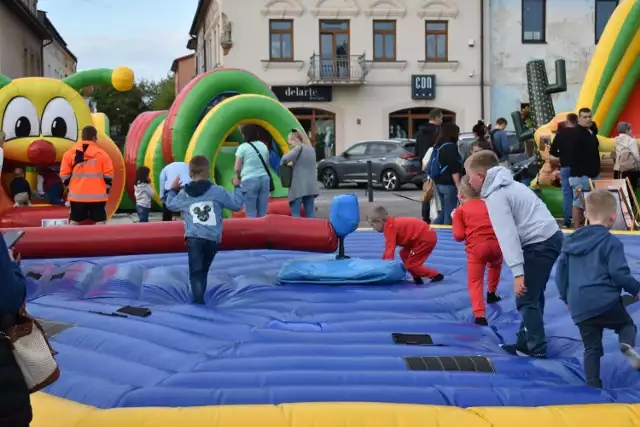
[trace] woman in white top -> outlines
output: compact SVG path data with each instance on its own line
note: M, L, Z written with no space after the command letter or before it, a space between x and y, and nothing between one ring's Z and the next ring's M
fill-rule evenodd
M621 179L629 178L633 188L636 189L638 185L637 181L640 177L640 152L638 146L638 141L631 135L632 129L630 124L626 122L620 122L618 125L618 131L619 135L616 138L616 158L614 166L614 173Z
M258 125L249 124L242 127L242 131L245 142L240 145L235 154L236 158L234 170L237 176L241 181L241 186L244 191L244 207L247 218L263 217L267 215L268 203L270 195L270 184L271 180L270 171L268 171L269 151L266 145L260 139L261 129Z

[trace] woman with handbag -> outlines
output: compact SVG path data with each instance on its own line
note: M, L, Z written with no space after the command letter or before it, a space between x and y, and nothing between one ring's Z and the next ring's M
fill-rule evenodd
M270 192L273 188L273 184L271 174L267 165L269 158L269 151L266 145L260 140L261 128L256 125L250 124L243 126L242 131L245 142L240 145L235 154L236 157L234 170L237 176L241 181L241 186L245 194L245 202L244 207L247 218L266 217Z
M32 412L29 393L25 378L14 356L13 347L9 337L10 331L16 324L18 320L18 314L25 303L26 295L26 279L21 270L14 260L12 254L8 249L4 240L0 236L0 426L23 427L28 427L32 419Z
M638 187L638 180L640 177L640 153L637 140L631 135L632 129L630 124L626 122L620 122L618 125L618 132L619 134L616 138L616 147L615 154L614 175L619 179L623 179L628 178L634 190Z
M301 207L303 207L307 218L311 218L315 217L315 209L314 205L315 199L319 194L317 180L316 157L315 149L310 145L308 141L301 133L294 129L288 136L289 145L292 147L291 151L283 156L279 170L281 179L283 186L289 188L288 197L293 217L301 217Z

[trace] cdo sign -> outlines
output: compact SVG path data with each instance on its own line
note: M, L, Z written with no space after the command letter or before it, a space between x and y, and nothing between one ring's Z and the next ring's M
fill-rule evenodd
M431 100L435 98L436 75L412 75L412 99L421 100Z

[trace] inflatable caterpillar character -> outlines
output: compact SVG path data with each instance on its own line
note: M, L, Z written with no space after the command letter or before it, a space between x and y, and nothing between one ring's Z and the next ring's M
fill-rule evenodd
M133 71L125 67L113 69L99 69L79 72L63 80L37 77L13 79L0 75L0 129L5 133L3 180L5 185L0 185L0 227L19 227L40 226L45 219L63 219L68 217L68 208L36 205L32 208L14 208L5 186L11 179L10 173L14 167L33 168L55 166L61 161L63 154L79 140L83 127L90 125L96 126L99 133L99 144L112 158L115 170L113 185L107 207L109 217L115 212L121 200L124 188L124 160L117 146L107 135L108 121L104 115L93 115L79 90L96 85L112 85L117 91L128 91L133 87L134 79ZM31 184L34 190L35 180L32 175Z
M169 111L159 111L143 113L131 125L125 148L126 178L126 193L133 199L136 169L141 166L148 166L151 172L151 184L155 191L155 200L157 207L161 204L158 185L160 174L165 165L175 161L189 161L194 155L203 155L210 160L212 180L218 184L230 188L234 174L235 151L242 138L238 131L239 127L246 124L257 124L266 130L275 142L272 148L273 156L280 156L289 151L287 136L293 129L306 133L294 115L278 101L268 85L251 73L236 69L217 69L196 77L179 93ZM282 187L275 170L271 170L275 190L271 193L272 201L269 206L269 213L287 214L288 204L279 202L287 195L287 189Z

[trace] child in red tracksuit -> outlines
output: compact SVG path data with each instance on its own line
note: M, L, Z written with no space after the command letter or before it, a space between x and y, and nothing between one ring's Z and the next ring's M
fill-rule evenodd
M496 293L500 278L503 260L502 253L492 226L485 203L469 185L466 175L461 181L458 195L461 205L454 211L452 222L454 240L466 242L468 277L468 287L476 324L483 325L488 325L486 317L485 305L483 296L484 292L484 278L485 270L488 263L488 282L487 303L494 303L502 300Z
M424 284L423 277L427 277L433 282L438 282L444 279L444 276L435 270L428 268L423 265L433 250L437 242L437 234L427 223L420 219L414 218L396 218L389 216L387 211L382 205L373 208L368 218L369 223L375 230L384 234L386 242L383 259L392 261L395 257L395 250L397 246L401 246L400 257L404 265L417 284Z

